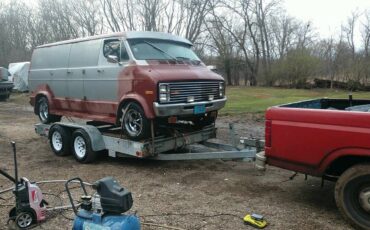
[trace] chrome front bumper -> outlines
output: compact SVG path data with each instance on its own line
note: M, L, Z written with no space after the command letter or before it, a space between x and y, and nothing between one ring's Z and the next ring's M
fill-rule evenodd
M214 111L219 110L224 107L227 99L226 97L221 99L210 101L198 102L188 103L166 104L159 104L158 102L154 102L153 105L154 110L155 114L157 117L161 117L179 115L190 115L194 114L194 106L199 105L205 105L206 107L206 112Z

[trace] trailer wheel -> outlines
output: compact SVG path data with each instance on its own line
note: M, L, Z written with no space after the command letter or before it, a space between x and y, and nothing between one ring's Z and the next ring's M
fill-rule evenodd
M20 212L22 213L18 214L15 221L18 228L23 229L28 229L35 221L33 214L30 212L24 211L26 212Z
M73 133L72 138L72 151L76 160L81 163L89 163L93 162L96 158L97 156L97 152L93 151L92 148L91 141L89 135L82 129L78 129Z
M122 130L130 139L135 140L140 140L144 139L148 137L150 133L150 123L148 119L146 117L144 111L141 107L141 106L134 102L129 104L127 108L124 109L126 110L122 119L123 125L122 124L123 130Z
M335 197L336 203L339 209L347 221L357 228L364 229L370 229L370 164L360 164L352 167L345 171L340 177L336 184L335 191Z
M54 122L57 122L61 120L61 116L49 114L49 103L47 98L43 96L37 100L36 107L36 111L39 118L42 123L46 124Z
M69 130L59 125L53 125L49 131L49 142L53 152L58 156L65 156L70 154L70 144L71 134Z

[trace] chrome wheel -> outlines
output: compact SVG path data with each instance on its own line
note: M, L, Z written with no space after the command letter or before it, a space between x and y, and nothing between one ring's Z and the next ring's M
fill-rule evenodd
M141 114L137 111L134 109L129 109L126 113L124 119L124 125L126 130L129 134L131 136L138 136L141 134L143 127L143 118Z
M63 147L62 138L61 134L57 131L53 131L55 132L52 135L52 144L53 146L56 151L60 151L62 148Z
M42 121L46 121L47 120L49 115L48 112L49 114L48 104L47 100L43 98L43 99L40 100L39 105L39 117L40 117Z
M366 212L370 213L370 187L366 188L365 188L360 191L359 196L360 205Z
M74 140L74 150L77 156L77 157L81 159L85 157L86 153L86 144L84 138L80 136L77 136Z
M16 222L18 226L18 227L22 228L26 228L30 226L32 224L33 220L32 215L30 213L26 212L24 212L17 216L17 218Z

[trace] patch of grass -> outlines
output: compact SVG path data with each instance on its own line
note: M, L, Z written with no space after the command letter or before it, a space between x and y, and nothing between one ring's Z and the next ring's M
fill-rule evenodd
M263 113L268 107L276 105L299 101L304 100L327 97L330 98L348 98L349 91L326 89L310 89L312 90L296 89L270 88L268 87L227 87L226 92L228 99L225 107L220 111L220 115L249 113ZM353 98L370 99L370 92L352 92Z

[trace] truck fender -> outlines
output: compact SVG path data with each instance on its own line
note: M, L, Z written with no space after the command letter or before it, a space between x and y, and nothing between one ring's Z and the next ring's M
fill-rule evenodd
M146 117L149 119L151 119L155 118L154 111L153 113L153 108L148 105L147 100L144 99L141 95L135 94L128 94L121 98L120 103L120 105L122 105L122 103L124 103L128 101L134 101L138 102L143 109ZM117 114L120 114L120 111L117 111ZM119 110L121 106L120 106L118 108ZM120 119L119 117L118 119Z
M362 148L350 147L352 148L343 148L335 150L325 155L325 156L321 162L320 161L319 169L320 173L324 173L326 170L330 165L333 162L341 157L347 156L362 157L370 157L370 149Z
M102 135L100 131L95 126L89 125L82 125L75 123L55 122L50 128L55 125L59 125L73 130L79 129L83 129L88 135L91 141L91 146L93 151L99 151L104 150L106 149L104 140Z

